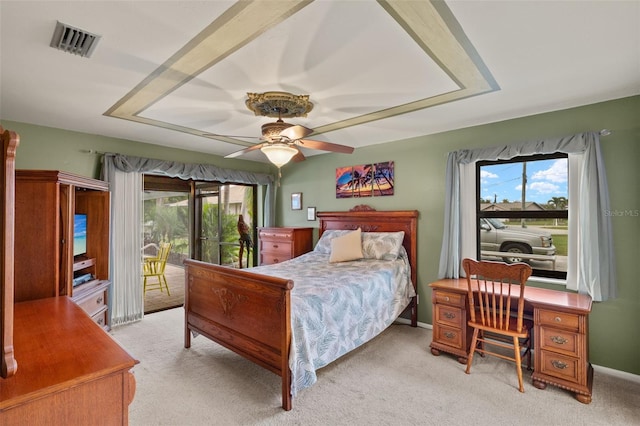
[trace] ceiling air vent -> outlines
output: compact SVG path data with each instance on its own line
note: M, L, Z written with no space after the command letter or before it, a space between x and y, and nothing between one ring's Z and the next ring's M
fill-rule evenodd
M55 48L66 52L71 53L85 57L90 57L94 50L101 36L79 29L57 21L56 27L50 45Z

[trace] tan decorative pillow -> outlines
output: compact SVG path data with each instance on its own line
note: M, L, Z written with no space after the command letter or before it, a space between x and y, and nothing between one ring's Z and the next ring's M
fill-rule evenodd
M359 227L356 231L350 232L342 236L336 237L331 240L331 250L329 262L334 263L362 259L363 257L361 235L361 230Z

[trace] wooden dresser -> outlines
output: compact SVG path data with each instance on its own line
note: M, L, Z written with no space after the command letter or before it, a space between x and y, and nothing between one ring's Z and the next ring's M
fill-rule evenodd
M267 265L277 263L288 260L308 252L312 250L313 238L313 228L276 227L259 228L259 241L260 265Z
M77 305L66 296L15 303L13 336L18 367L15 376L0 380L0 425L48 424L85 425L128 425L128 408L133 399L135 391L135 379L130 371L137 362L132 356L121 347Z
M534 322L534 371L532 375L533 386L543 390L548 383L573 392L577 400L586 404L591 403L592 393L593 369L588 359L588 316L591 310L592 301L590 296L535 287L525 287L525 313L532 315ZM457 355L459 362L466 363L471 341L472 333L467 324L467 283L465 279L443 279L431 283L433 308L433 338L430 346L432 354L439 355L441 351Z

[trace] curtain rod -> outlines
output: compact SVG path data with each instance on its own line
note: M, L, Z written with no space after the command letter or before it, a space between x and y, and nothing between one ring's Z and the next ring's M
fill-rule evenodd
M85 154L89 154L102 155L106 154L105 152L97 151L92 149L84 150L85 149L79 151Z

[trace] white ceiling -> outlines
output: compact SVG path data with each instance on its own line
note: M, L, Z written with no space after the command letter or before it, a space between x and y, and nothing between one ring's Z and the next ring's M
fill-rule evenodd
M640 1L450 1L444 3L423 1L270 1L236 3L231 1L0 1L0 118L226 156L258 141L261 125L274 119L255 115L245 107L247 92L283 91L309 95L314 106L309 115L285 120L317 130L310 138L356 147L371 145L640 94ZM102 36L93 54L88 59L49 47L56 20ZM266 162L259 150L243 158ZM199 136L210 133L253 138Z

